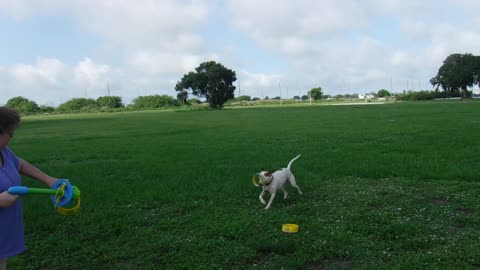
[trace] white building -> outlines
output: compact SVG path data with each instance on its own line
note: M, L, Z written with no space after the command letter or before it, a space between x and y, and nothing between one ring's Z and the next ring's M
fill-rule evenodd
M372 99L375 97L371 94L359 94L359 99Z

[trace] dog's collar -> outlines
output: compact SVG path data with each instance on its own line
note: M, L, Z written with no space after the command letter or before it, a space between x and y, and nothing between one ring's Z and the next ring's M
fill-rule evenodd
M270 175L271 177L270 181L267 181L266 177L263 175L259 173L257 173L252 179L253 184L256 186L268 186L273 180L273 175Z
M264 185L264 186L268 186L272 181L273 183L273 175L271 175L271 180L265 184Z

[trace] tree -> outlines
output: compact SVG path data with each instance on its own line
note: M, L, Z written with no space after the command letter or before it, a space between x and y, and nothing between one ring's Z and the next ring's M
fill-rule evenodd
M16 110L20 113L24 113L28 114L29 113L34 113L38 111L39 110L39 106L35 102L28 99L24 97L18 96L19 97L15 97L8 100L6 106L12 108Z
M388 90L384 89L380 89L377 93L377 96L381 98L386 97L392 96L391 95L391 94Z
M315 87L317 88L313 88L309 91L309 95L310 95L312 99L317 100L322 99L323 94L322 89L321 87Z
M195 70L195 72L190 72L184 75L181 80L176 83L175 90L180 92L191 90L192 94L198 97L205 97L211 108L221 109L226 101L234 97L235 86L232 85L236 80L236 76L235 72L214 61L202 62Z
M438 90L439 86L445 91L446 97L453 93L461 91L463 97L466 97L468 92L466 87L473 86L474 80L473 75L480 74L480 56L475 56L471 54L451 54L444 60L443 64L439 69L437 75L430 80L430 83Z
M304 101L309 99L308 95L304 95L300 98L303 100L304 100Z

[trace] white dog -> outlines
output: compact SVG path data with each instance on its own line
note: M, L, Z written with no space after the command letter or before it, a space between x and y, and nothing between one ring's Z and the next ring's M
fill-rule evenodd
M266 192L267 191L271 193L270 199L265 209L270 208L272 202L276 195L277 190L282 189L284 195L284 199L287 199L288 193L285 188L287 180L291 183L291 185L297 189L300 195L302 195L300 188L296 183L295 178L290 170L291 164L301 156L299 155L291 160L288 164L287 168L283 168L279 170L275 171L268 172L263 170L256 175L258 179L258 185L262 186L263 190L259 196L259 198L262 204L266 204L266 203L263 197Z

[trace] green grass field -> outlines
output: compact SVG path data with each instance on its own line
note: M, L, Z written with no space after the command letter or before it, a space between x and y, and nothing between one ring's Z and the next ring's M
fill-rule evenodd
M480 145L480 102L450 103L422 102L368 106L317 106L233 109L215 111L113 113L25 118L10 146L19 155L55 177L68 178L82 190L82 210L77 216L67 217L56 214L48 197L30 196L23 199L28 252L8 262L12 269L298 269L480 269L480 196ZM269 210L264 210L258 198L260 189L252 185L250 177L262 167L270 169L283 168L297 153L302 155L291 168L305 195L301 196L288 185L289 197L285 202L280 193ZM281 233L282 223L299 223L300 231L295 234ZM37 182L24 178L24 186L38 186Z

